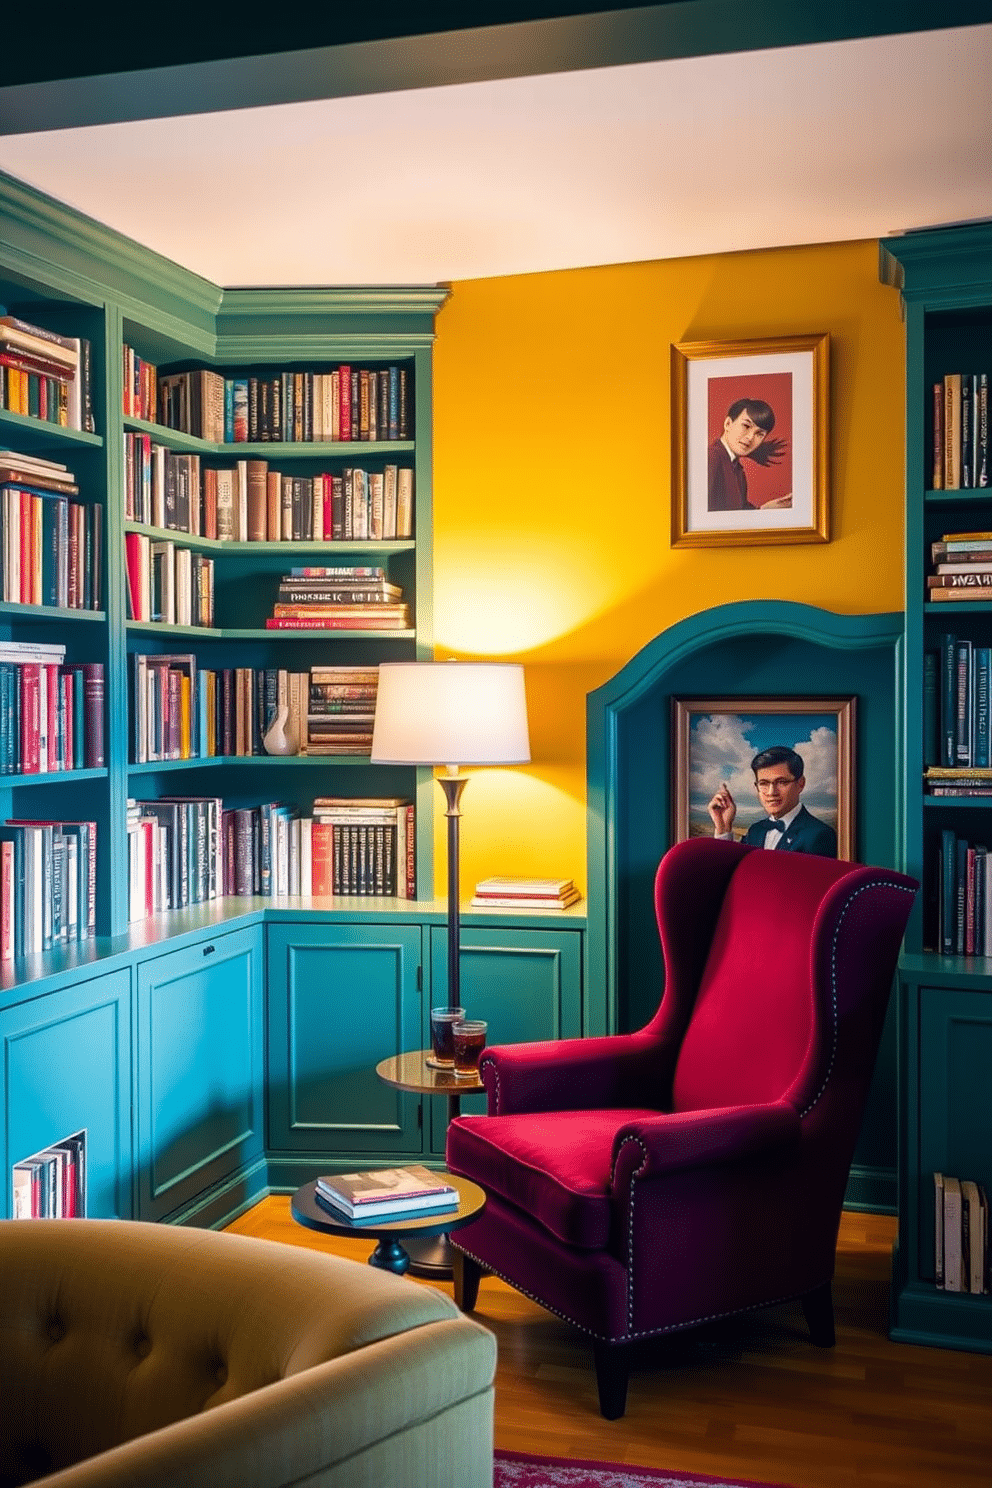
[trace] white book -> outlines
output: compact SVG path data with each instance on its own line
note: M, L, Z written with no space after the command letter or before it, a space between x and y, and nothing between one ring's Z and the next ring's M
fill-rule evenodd
M300 894L305 897L311 897L312 890L312 817L300 818Z

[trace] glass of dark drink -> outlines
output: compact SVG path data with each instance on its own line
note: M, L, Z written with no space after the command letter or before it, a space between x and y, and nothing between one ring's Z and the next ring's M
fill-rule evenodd
M431 1032L433 1064L450 1070L454 1064L454 1042L453 1029L455 1022L463 1019L465 1010L461 1007L440 1006L431 1009Z
M477 1075L480 1056L486 1045L487 1023L482 1020L471 1020L462 1018L453 1024L454 1066L456 1076L472 1077Z

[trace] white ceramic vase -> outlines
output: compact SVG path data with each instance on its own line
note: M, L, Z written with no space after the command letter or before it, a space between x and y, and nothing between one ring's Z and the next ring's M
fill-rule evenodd
M289 721L289 710L287 706L279 706L272 723L263 738L263 745L266 752L271 755L294 755L298 752L299 743L294 730Z

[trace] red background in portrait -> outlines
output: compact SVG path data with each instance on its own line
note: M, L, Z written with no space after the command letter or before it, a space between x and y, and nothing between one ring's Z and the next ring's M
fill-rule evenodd
M780 463L764 468L747 458L744 465L748 486L748 501L755 506L760 506L772 499L793 492L792 427L792 372L740 374L723 377L710 377L707 382L709 443L721 436L728 409L739 397L751 397L765 400L775 413L775 426L768 437L785 439L786 447Z

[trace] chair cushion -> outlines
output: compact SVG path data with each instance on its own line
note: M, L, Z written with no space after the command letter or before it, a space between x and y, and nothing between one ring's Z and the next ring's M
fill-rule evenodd
M493 1116L461 1116L449 1125L447 1141L447 1167L463 1175L524 1211L564 1243L579 1248L604 1248L608 1243L611 1224L611 1163L614 1134L630 1121L659 1114L644 1107Z

